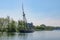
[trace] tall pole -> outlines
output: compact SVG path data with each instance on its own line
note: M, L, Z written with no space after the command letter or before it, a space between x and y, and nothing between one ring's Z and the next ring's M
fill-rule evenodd
M22 2L22 8L23 16L23 20L26 24L27 22L24 11L23 4Z
M24 11L23 4L22 2L22 7L23 19L23 23L24 27L23 25L25 31L26 29L27 31L27 22Z

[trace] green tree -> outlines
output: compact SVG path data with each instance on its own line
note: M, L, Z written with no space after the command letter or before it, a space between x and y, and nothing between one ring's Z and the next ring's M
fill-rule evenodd
M40 27L43 31L44 30L46 29L46 25L42 24L41 23Z
M16 32L16 23L13 19L8 25L8 30L6 31L11 32Z

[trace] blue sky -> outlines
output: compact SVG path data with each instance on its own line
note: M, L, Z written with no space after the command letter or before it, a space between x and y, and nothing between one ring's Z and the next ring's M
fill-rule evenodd
M35 24L33 25L38 25L42 24L54 26L60 26L60 0L4 0L0 0L0 17L4 17L9 16L14 19L17 20L22 20L22 1L23 1L24 7L24 9L26 16L28 22L33 22Z

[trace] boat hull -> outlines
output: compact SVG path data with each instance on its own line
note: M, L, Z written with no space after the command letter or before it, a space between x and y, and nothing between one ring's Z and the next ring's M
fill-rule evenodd
M20 30L20 33L31 33L35 31L32 30Z

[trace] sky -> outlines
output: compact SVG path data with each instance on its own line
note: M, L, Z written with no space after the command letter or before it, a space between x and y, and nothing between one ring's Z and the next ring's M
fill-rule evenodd
M0 19L2 17L7 18L5 17L10 16L10 18L13 18L15 20L22 20L22 14L23 16L22 11L22 1L24 6L24 11L26 15L27 22L30 22L28 23L33 22L34 25L39 25L44 24L48 26L50 25L51 26L60 26L60 0L0 0Z

